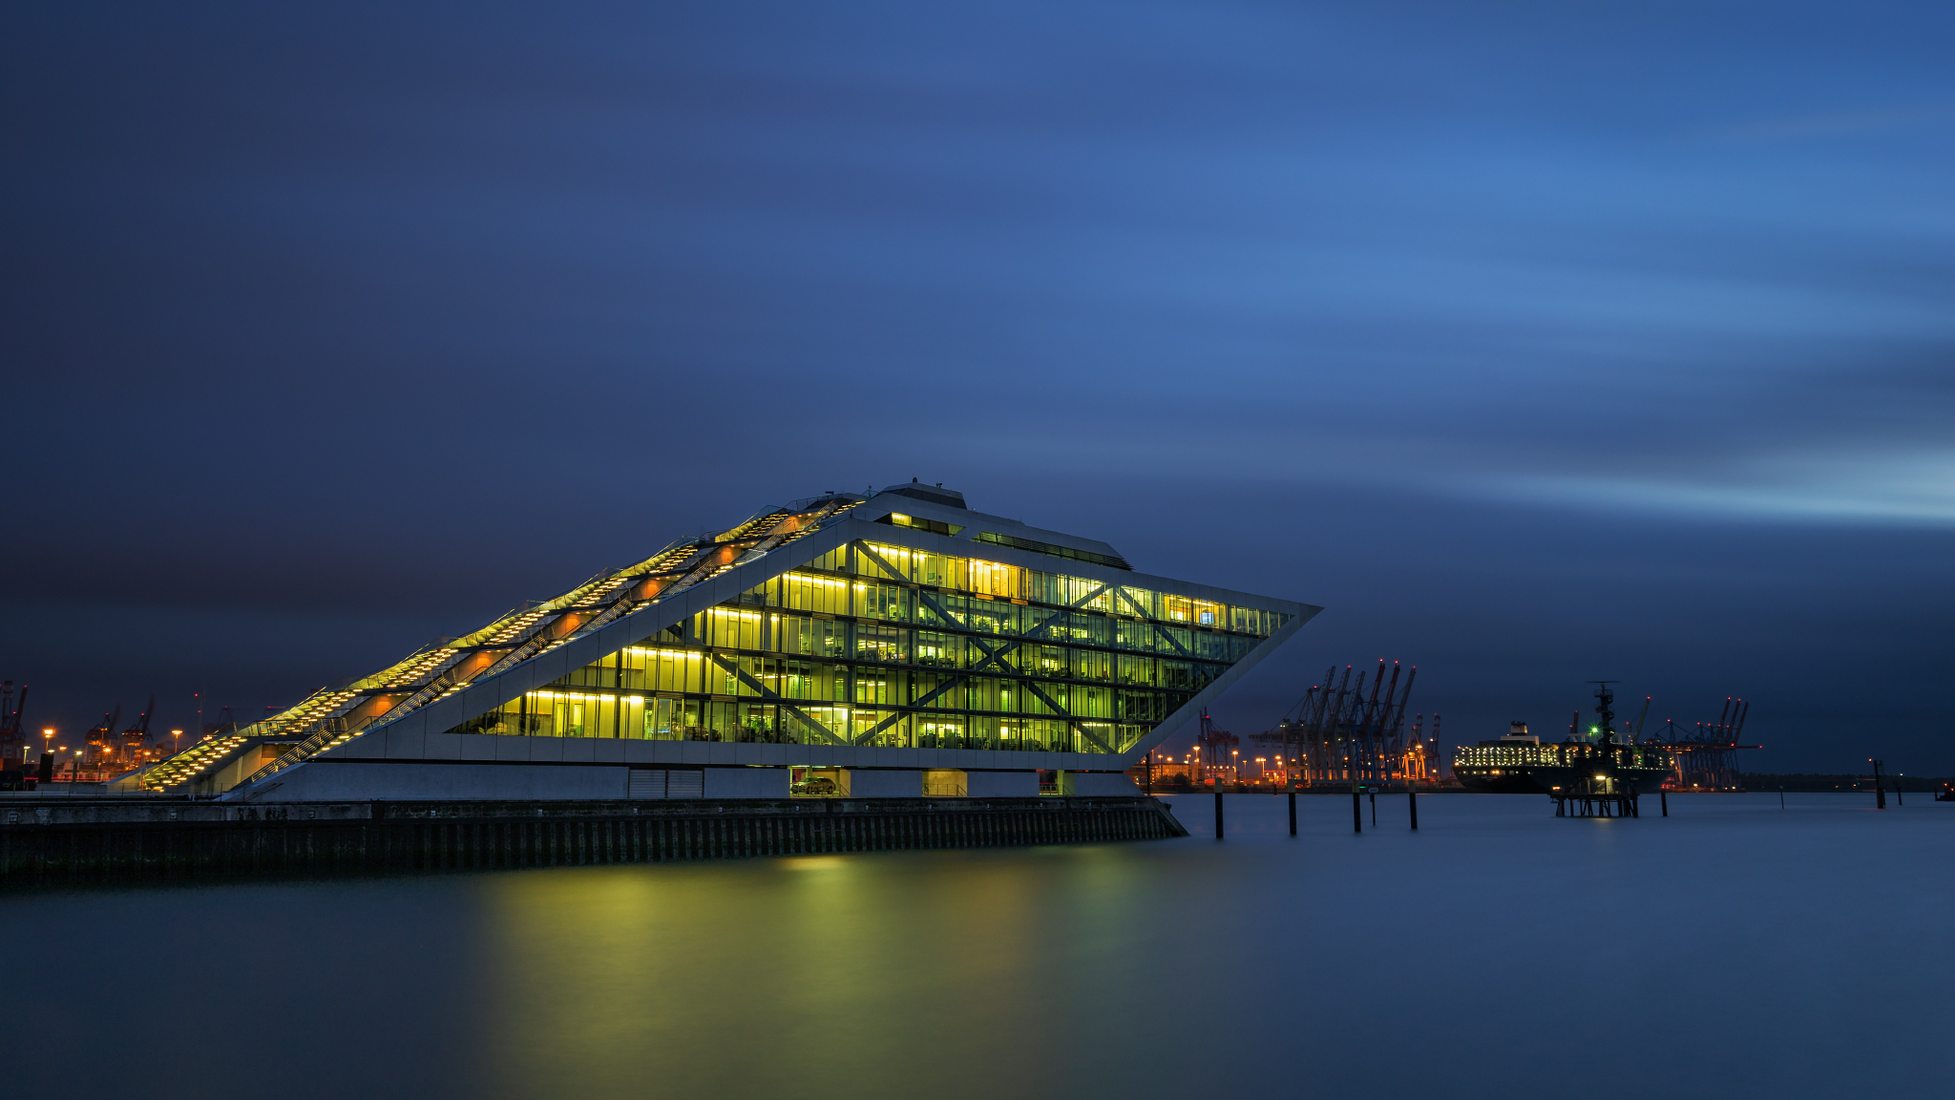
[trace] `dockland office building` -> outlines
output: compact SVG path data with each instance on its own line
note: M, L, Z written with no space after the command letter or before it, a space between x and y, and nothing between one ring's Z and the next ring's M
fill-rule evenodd
M142 787L250 799L543 799L1008 796L1135 793L1124 771L1314 615L1318 608L1139 573L1109 545L970 510L958 492L915 483L866 494L830 494L769 511L714 537L677 542L634 566L599 576L555 600L515 610L474 633L419 651L372 677L317 692L287 711L179 754L140 777Z

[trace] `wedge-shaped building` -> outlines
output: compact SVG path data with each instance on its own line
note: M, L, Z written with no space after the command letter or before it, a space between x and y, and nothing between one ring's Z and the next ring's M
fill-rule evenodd
M281 714L186 750L139 777L142 787L245 799L608 799L1094 795L1133 793L1124 771L1314 615L1318 608L1139 573L1110 545L970 510L958 492L915 483L868 494L831 494L763 513L717 536L679 542L628 568L602 575L553 600L515 610L476 632L423 650L366 679L317 692Z

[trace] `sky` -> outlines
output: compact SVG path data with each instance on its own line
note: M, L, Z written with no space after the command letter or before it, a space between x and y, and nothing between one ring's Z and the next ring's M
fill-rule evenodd
M1747 697L1753 770L1848 771L1879 754L1896 770L1955 775L1955 310L1955 7L1939 3L1190 3L426 5L97 4L16 4L0 42L5 433L0 433L0 676L31 684L27 723L77 729L158 695L157 726L189 725L192 691L247 718L689 536L796 497L920 478L962 489L977 508L1110 541L1143 570L1323 605L1326 611L1214 708L1240 734L1272 725L1332 663L1416 662L1415 712L1442 714L1446 742L1497 736L1516 718L1556 732L1599 677L1686 726Z

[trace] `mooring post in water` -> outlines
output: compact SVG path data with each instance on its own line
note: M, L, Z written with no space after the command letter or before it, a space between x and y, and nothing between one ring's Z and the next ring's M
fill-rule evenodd
M1289 835L1294 838L1297 834L1297 805L1295 789L1293 785L1288 792L1288 813Z
M1376 790L1375 787L1370 790L1368 795L1371 817L1371 823L1375 829L1377 823Z
M1660 800L1661 816L1667 818L1668 814L1667 803L1667 790L1660 788Z
M1418 831L1418 814L1416 798L1416 787L1408 780L1407 788L1410 823L1411 831Z
M1904 799L1902 791L1904 773L1897 773L1895 780L1895 794L1897 806L1904 806Z
M1883 811L1886 807L1886 798L1880 769L1882 762L1873 758L1868 759L1873 768L1876 797L1876 808Z
M1782 784L1779 788L1780 801L1782 810L1786 809L1785 798L1785 790Z
M1223 797L1223 790L1218 779L1215 786L1214 801L1215 834L1216 840L1223 840L1225 835Z
M1352 789L1352 802L1354 833L1362 833L1362 807L1360 791L1354 779Z

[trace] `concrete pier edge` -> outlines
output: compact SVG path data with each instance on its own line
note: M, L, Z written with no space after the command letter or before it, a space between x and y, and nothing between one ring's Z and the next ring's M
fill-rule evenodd
M1145 796L995 799L822 799L710 801L229 803L157 800L8 799L0 803L0 889L42 886L253 879L294 875L363 874L674 861L918 849L941 849L1165 839L1188 834L1163 803Z

